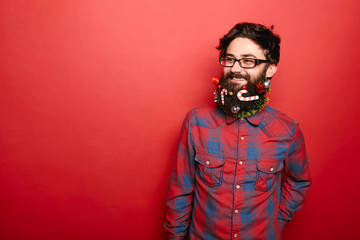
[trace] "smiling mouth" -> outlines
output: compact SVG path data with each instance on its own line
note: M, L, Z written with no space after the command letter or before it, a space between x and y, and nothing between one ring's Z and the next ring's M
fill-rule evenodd
M248 81L244 78L239 78L233 77L235 78L231 78L231 80L236 81Z

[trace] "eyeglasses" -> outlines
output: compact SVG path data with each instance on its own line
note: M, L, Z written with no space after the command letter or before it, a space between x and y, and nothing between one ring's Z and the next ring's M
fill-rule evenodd
M229 67L233 67L236 62L239 62L239 65L243 68L254 68L256 65L267 62L271 62L269 60L265 60L252 58L244 58L238 59L231 57L221 57L220 56L219 61L222 66Z

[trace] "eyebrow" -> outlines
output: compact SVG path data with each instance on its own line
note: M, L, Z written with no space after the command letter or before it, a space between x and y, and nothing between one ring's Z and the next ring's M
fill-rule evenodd
M256 59L257 57L255 55L251 54L243 54L239 56L243 57L241 58L246 57L244 58L251 57ZM226 56L230 56L235 57L235 55L231 54L226 54Z

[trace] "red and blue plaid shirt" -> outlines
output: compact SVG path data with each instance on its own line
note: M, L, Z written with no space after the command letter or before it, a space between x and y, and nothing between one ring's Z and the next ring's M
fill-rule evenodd
M183 124L178 144L173 171L169 183L167 194L167 204L168 208L165 226L169 239L203 239L207 240L234 239L281 239L281 231L286 222L290 221L294 212L300 209L311 184L308 158L306 153L303 135L297 123L284 114L268 106L262 111L245 119L237 119L223 113L222 109L212 106L206 106L194 109L188 113Z

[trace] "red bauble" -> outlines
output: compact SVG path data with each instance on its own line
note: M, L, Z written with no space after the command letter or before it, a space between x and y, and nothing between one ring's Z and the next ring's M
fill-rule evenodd
M219 78L217 77L213 77L212 79L212 83L216 85L219 83Z

